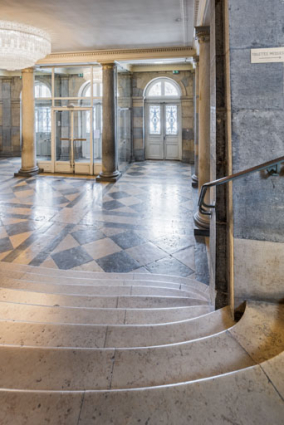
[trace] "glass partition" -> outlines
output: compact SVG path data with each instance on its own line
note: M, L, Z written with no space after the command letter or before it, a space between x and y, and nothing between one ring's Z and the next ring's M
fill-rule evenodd
M75 163L100 161L102 149L102 96L103 92L102 81L102 66L63 66L61 67L38 68L35 73L35 124L37 151L37 161L51 161L52 152L54 150L54 161L66 162L66 168L71 155L69 138L74 136L73 151L72 155ZM74 107L73 121L74 129L70 130L70 112ZM52 142L55 146L52 150Z
M35 70L35 84L34 88L35 102L35 128L36 148L37 160L47 161L51 161L51 126L52 120L51 116L52 110L52 69L41 69L43 68Z

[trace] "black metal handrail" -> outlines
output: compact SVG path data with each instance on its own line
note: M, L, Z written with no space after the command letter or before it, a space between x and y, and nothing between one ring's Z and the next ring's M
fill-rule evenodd
M199 197L198 204L199 210L201 214L206 215L212 215L211 211L206 210L203 208L215 208L215 204L213 205L209 205L204 202L204 199L207 191L210 187L222 185L252 173L255 172L267 169L268 173L271 175L278 175L280 171L280 164L284 162L284 156L283 156L267 162L266 162L254 167L245 170L231 175L217 180L206 183L202 186Z

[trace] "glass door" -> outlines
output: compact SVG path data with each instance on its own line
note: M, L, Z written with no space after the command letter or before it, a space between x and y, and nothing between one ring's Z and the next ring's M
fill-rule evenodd
M92 140L93 132L89 130L92 126L92 108L58 108L53 111L53 126L54 130L53 135L54 157L54 172L77 174L93 174L93 145Z

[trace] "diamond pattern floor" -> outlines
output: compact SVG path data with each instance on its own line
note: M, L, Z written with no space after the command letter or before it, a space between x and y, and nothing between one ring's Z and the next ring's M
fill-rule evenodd
M194 277L194 264L193 209L191 193L191 166L176 162L161 162L149 161L133 164L116 184L97 183L94 178L45 175L40 175L30 178L14 178L12 174L20 168L20 158L0 159L0 261L44 267L109 272L128 272L163 273Z

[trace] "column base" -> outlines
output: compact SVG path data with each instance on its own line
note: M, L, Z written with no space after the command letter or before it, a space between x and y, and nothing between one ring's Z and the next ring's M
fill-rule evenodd
M14 177L27 177L25 178L31 177L38 174L38 173L43 172L43 169L41 169L37 166L27 170L23 169L21 169L16 173L14 173Z
M121 172L117 171L114 172L110 174L106 174L103 172L99 174L96 178L96 181L99 182L111 182L113 183L117 181L121 176Z
M202 216L200 212L199 211L195 213L194 218L194 222L196 226L196 227L194 230L194 234L197 236L209 236L210 234L210 219L206 216Z
M193 174L191 178L192 178L192 187L198 187L198 176L195 174Z

